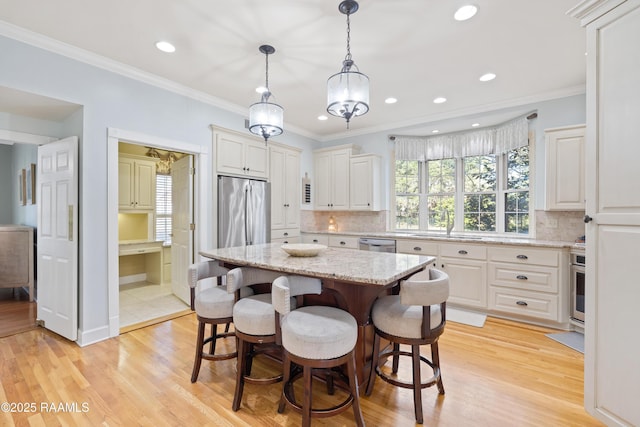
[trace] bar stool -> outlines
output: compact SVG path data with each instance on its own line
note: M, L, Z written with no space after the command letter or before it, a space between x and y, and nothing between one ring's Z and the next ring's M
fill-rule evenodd
M226 286L220 286L218 278L227 274L228 269L220 266L217 261L210 260L192 264L188 269L188 283L190 287L190 308L196 312L198 324L196 351L191 380L192 384L196 382L203 359L217 361L234 358L238 355L236 351L215 355L217 339L236 335L229 331L229 324L233 320L232 315L234 296L227 293ZM206 324L211 325L211 336L204 340ZM226 324L224 332L218 333L218 325ZM209 343L209 351L205 353L204 348ZM251 292L250 288L246 289Z
M366 391L367 396L371 395L376 375L391 384L400 387L413 389L415 418L417 423L423 424L422 398L421 389L436 385L441 395L445 393L441 377L438 347L438 338L443 333L446 322L446 301L449 295L449 276L445 273L434 268L418 272L406 280L401 282L399 295L389 295L378 298L372 307L372 319L375 329L372 367ZM381 367L389 356L393 357L392 376L398 373L399 356L411 356L412 360L413 382L401 381L382 371ZM433 372L433 376L423 382L421 378L421 362L427 364ZM420 345L431 345L431 361L420 354ZM380 352L380 338L388 339L392 344L391 348ZM400 351L400 344L411 345L411 352Z
M322 306L307 306L292 310L291 301L292 297L307 294L321 294L322 287L320 279L298 276L284 276L276 279L272 286L272 301L276 312L276 334L283 347L283 369L284 373L283 388L278 412L282 413L287 405L302 414L302 426L309 427L312 417L324 418L338 414L352 406L357 426L364 426L359 400L358 382L356 376L355 347L358 333L356 319L345 311L334 307ZM342 403L330 408L312 409L312 369L332 369L346 364L349 395ZM293 375L292 363L303 368L304 396L301 404L296 401L293 392L293 383L300 375Z
M257 354L270 354L279 359L281 358L281 347L276 344L275 327L275 312L271 302L271 293L256 294L241 298L239 296L239 292L249 286L261 284L270 284L283 273L248 267L243 267L230 270L227 274L227 292L237 295L233 307L233 321L235 329L238 357L237 363L236 384L232 409L235 411L239 410L245 383L267 385L282 381L283 376L281 372L274 376L266 378L256 378L251 376L251 371L253 359Z

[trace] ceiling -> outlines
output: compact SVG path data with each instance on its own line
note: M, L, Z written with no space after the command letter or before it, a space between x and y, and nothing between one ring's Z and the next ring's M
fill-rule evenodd
M371 79L370 112L353 120L348 131L344 120L331 116L324 122L317 117L326 113L326 79L339 71L346 52L346 16L337 11L339 0L179 0L113 0L100 2L81 0L0 0L0 20L132 67L139 74L143 71L205 94L209 101L246 115L249 105L260 100L255 88L265 83L265 59L258 49L261 44L272 44L277 51L269 57L269 85L277 103L285 109L285 129L323 140L405 127L414 134L429 133L437 126L443 132L467 129L471 120L485 127L510 118L498 110L585 92L585 33L578 21L566 14L579 0L471 0L479 9L475 18L462 22L453 20L454 10L465 2L457 0L360 0L360 10L351 16L351 51L357 67ZM154 45L159 40L171 41L178 50L170 54L160 52ZM0 90L0 108L10 112L12 98ZM478 77L487 72L496 73L497 79L481 83ZM444 104L433 104L433 99L440 96L448 98ZM397 104L385 104L386 97L398 98Z

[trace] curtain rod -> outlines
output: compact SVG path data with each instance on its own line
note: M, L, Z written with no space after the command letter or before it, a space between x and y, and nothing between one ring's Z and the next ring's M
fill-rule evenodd
M531 120L537 118L538 116L537 110L532 112L527 114L526 117L527 120ZM389 138L389 140L393 141L396 139L396 135L390 135ZM508 121L517 119L518 117L516 117L516 118L508 120L505 122L504 123L508 122ZM464 131L457 131L456 132L452 132L450 133L466 132ZM519 116L519 117L523 117L524 116ZM488 126L491 127L493 126Z

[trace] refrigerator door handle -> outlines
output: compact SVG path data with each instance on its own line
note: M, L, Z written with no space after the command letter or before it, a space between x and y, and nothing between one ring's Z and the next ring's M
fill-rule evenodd
M245 185L244 206L244 213L245 245L251 245L250 238L251 234L250 229L249 208L248 203L249 205L249 200L250 184Z

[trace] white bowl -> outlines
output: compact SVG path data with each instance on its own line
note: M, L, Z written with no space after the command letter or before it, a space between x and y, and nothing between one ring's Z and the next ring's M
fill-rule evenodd
M309 244L302 243L298 244L284 244L280 247L291 256L298 257L311 257L316 256L323 250L327 248L327 246L319 244Z

